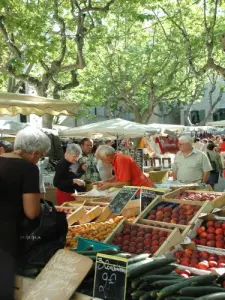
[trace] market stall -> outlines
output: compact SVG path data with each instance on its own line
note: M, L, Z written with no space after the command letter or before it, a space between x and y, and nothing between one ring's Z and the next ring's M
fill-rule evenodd
M73 294L72 300L91 300L93 296L99 299L142 299L176 299L181 296L188 296L192 299L211 294L212 298L198 298L202 299L225 299L225 277L225 244L224 240L225 220L225 193L219 193L207 191L200 191L195 187L187 186L168 192L161 189L130 187L124 187L111 200L108 196L96 197L82 194L74 195L75 201L66 203L56 209L66 212L69 228L65 252L60 252L61 256L57 253L35 280L20 279L19 291L23 288L23 298L16 299L28 299L36 291L38 297L38 288L41 284L41 278L45 278L45 283L41 292L42 297L50 294L46 283L54 285L57 292L61 283L72 288L75 293L65 294L60 295L61 299L68 299ZM73 262L80 277L79 284L75 283L72 279L66 283L59 280L66 273L61 271L60 266L61 259L67 273L71 273ZM76 262L79 256L83 263L87 261L87 269L80 270ZM58 265L54 269L56 281L51 276L50 267L56 260ZM67 250L76 256L69 256L70 264L66 265ZM213 298L214 293L220 293L220 298ZM208 285L205 292L202 288L202 285ZM103 289L105 283L110 289ZM113 284L108 284L111 277ZM108 263L116 267L108 267ZM54 299L59 300L56 294ZM139 195L139 199L135 196Z
M141 124L133 122L118 118L114 119L103 121L89 124L82 126L80 126L66 130L60 131L59 135L62 137L78 137L76 138L82 137L97 138L124 137L135 138L143 136L147 134L151 135L160 131L160 129L156 127L152 127L150 126L146 127L146 125Z

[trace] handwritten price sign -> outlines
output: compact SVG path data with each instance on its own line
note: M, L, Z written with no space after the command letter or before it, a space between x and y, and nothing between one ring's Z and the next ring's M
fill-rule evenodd
M126 294L127 272L127 259L113 256L109 255L99 254L97 256L95 274L94 293L94 297L102 299L115 300L121 299L121 300L126 298Z

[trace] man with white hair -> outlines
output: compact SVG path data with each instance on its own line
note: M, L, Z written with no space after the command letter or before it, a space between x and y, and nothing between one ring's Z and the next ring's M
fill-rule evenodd
M174 180L178 180L182 182L191 183L206 183L210 173L212 167L208 158L206 154L198 150L194 149L192 145L193 141L190 136L181 136L178 140L178 144L180 151L176 154L173 165L172 170L173 168L173 176Z
M98 147L95 154L96 158L102 160L103 163L112 165L115 175L110 178L110 179L97 183L100 189L103 190L108 189L112 187L121 187L129 185L135 186L139 186L154 187L153 183L144 175L140 168L137 164L135 160L129 156L121 153L116 152L115 149L107 145L103 145Z

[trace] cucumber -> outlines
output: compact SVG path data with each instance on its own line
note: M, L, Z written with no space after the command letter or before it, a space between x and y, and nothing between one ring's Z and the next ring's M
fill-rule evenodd
M149 257L149 254L139 254L141 255L137 255L133 257L128 259L128 265L130 265L138 262L143 261Z
M224 300L225 298L225 292L220 292L222 293L214 293L209 295L205 295L201 297L196 298L196 299L201 300Z
M197 299L195 297L181 296L175 296L171 297L165 298L165 300L192 300Z
M169 274L167 275L148 275L140 277L140 280L142 280L146 281L150 283L160 280L170 280L183 279L182 277L178 275Z
M152 290L150 293L151 298L156 299L157 298L157 294L158 294L160 290Z
M133 299L136 300L134 299L139 299L140 297L146 293L146 291L143 291L139 290L137 291L136 291L132 293L131 292L132 299Z
M150 271L144 273L141 277L144 278L145 276L152 275L162 275L169 274L177 267L173 265L166 265L166 266L156 269L154 269ZM175 275L179 276L178 274Z
M152 285L153 287L162 289L162 288L176 284L184 280L183 279L183 278L179 279L176 279L172 280L174 279L168 280L170 279L166 280L159 280L152 283Z
M138 278L134 278L136 279L132 280L131 285L132 288L134 289L138 287L142 281L140 277Z
M130 259L128 258L132 258L132 255L128 253L124 253L122 252L115 255L118 257Z
M167 265L176 261L176 259L174 258L164 258L162 259L158 259L149 261L148 259L144 260L145 261L135 263L130 266L130 268L128 265L128 270L127 274L128 278L131 278L138 277L144 273L145 273L152 270L152 269L156 269L165 265Z
M199 297L205 295L216 293L225 292L224 288L213 286L197 286L195 287L186 287L180 290L179 293L180 295L185 296L190 296Z
M87 251L76 251L77 254L86 255L96 255L97 253L112 254L116 254L120 251L118 249L114 248L106 248L104 249L99 250Z
M146 293L139 298L139 300L150 300L153 298L150 296L150 292L148 292Z
M138 290L143 290L148 291L152 289L152 288L148 282L143 282L139 285Z
M160 300L165 299L165 298L175 294L176 293L181 289L188 286L197 285L211 284L217 277L217 275L203 275L201 276L197 276L182 280L182 281L176 284L164 288L159 292L157 300Z

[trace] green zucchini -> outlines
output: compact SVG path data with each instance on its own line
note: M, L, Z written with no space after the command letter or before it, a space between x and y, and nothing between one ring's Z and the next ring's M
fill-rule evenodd
M136 300L134 299L139 299L140 297L146 293L146 291L143 291L139 290L137 291L136 291L132 293L131 292L132 299L133 299Z
M224 300L225 298L225 292L220 292L222 293L214 293L209 295L205 295L197 298L195 299L202 300Z
M192 300L197 299L195 297L181 296L175 296L171 297L165 298L165 300Z
M157 289L158 290L151 290L150 295L153 299L156 298L157 298L157 294L161 291Z
M126 259L132 258L132 255L129 253L121 252L115 255L122 258L128 258Z
M153 298L150 296L150 292L148 292L146 293L139 298L139 300L150 300Z
M184 279L181 276L177 275L170 274L166 275L156 275L152 274L152 275L141 276L140 279L141 280L142 280L146 281L150 283L160 280L167 280Z
M127 275L128 273L128 278L132 278L137 277L147 272L153 270L151 269L156 269L162 266L167 265L176 261L176 259L174 258L165 258L161 259L151 260L150 261L147 259L141 262L138 262L131 265L130 268L128 265L128 270Z
M152 288L148 282L143 282L139 285L138 290L142 290L149 291L151 288L152 290Z
M114 248L106 248L104 249L99 250L87 251L76 251L77 254L86 255L96 255L97 253L112 254L116 254L120 251L118 249Z
M183 278L179 279L174 279L168 280L170 279L164 280L159 280L152 283L152 285L153 287L162 289L162 288L173 285L182 281L183 281Z
M176 293L181 289L188 286L197 285L211 284L217 277L216 275L203 275L201 276L197 276L182 280L182 281L178 283L164 288L159 292L157 300L160 300L165 299L165 298L175 294Z
M169 274L175 270L176 268L176 266L172 265L167 265L165 266L164 266L160 268L154 269L148 272L148 274L148 275L152 274L157 275L162 275ZM143 277L146 275L147 275L147 274L144 274ZM178 273L177 275L179 276Z
M185 296L190 296L199 297L205 295L216 293L225 292L224 288L213 286L197 286L195 287L186 287L180 290L179 293L180 295Z
M141 255L137 255L128 259L128 265L130 265L138 262L143 261L149 257L149 254L139 254Z
M136 279L132 280L131 285L132 288L134 289L138 287L142 281L140 277L138 278L134 278Z

